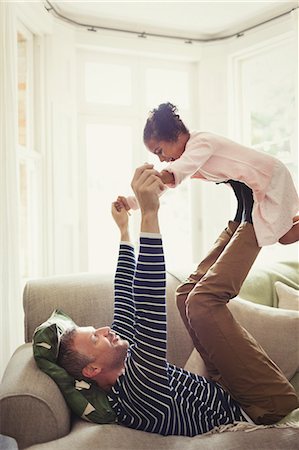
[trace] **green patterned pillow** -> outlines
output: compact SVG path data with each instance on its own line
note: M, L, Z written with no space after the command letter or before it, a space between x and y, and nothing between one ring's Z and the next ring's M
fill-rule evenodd
M73 412L85 420L97 423L111 423L116 421L116 416L110 405L105 392L100 389L96 383L85 380L82 375L82 380L77 380L71 376L61 367L56 364L57 359L60 339L63 332L67 329L77 325L62 310L55 310L49 319L38 327L36 329L33 336L33 349L34 357L38 367L53 379L59 387L68 405Z

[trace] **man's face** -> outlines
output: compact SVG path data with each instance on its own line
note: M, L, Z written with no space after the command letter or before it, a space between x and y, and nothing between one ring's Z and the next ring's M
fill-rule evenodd
M126 357L129 346L128 341L122 339L113 331L108 327L104 327L96 329L90 326L91 327L79 327L76 329L76 333L74 337L74 349L80 353L87 356L93 360L92 365L101 369L101 371L109 371L121 367Z

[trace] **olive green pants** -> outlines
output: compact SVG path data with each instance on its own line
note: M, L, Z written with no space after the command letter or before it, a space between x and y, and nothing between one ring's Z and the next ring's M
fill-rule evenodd
M246 223L229 222L228 227L222 232L207 256L198 266L196 271L183 283L179 286L176 293L177 305L184 323L187 328L196 348L204 360L210 379L222 385L240 405L253 421L258 424L271 424L277 422L291 411L299 406L298 399L294 389L280 370L255 340L233 317L227 306L227 302L237 295L248 273L260 250L256 238L252 224Z

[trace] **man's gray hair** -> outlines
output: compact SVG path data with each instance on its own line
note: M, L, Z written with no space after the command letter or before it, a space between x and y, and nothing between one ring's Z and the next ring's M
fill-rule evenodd
M90 363L95 360L80 353L74 349L74 339L77 332L77 327L73 327L68 329L62 334L60 344L58 356L57 360L57 364L63 368L72 376L76 379L81 379L85 377L82 374L82 370Z

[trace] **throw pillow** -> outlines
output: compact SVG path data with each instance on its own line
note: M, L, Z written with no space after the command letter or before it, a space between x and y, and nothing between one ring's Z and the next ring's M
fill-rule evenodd
M299 350L298 346L299 326L299 313L295 311L289 311L253 303L237 297L227 304L234 317L257 341L264 349L269 356L283 372L289 381L299 369Z
M38 327L36 329L33 336L33 349L34 357L38 367L53 379L60 389L68 405L73 412L85 420L97 423L110 423L116 421L116 416L109 403L106 393L99 388L96 383L84 379L82 375L82 380L77 380L72 377L61 367L56 364L59 348L59 343L62 335L65 330L77 325L62 310L55 310L49 319Z
M299 291L278 281L275 283L275 287L278 298L278 307L282 309L293 310L298 311L299 313Z

